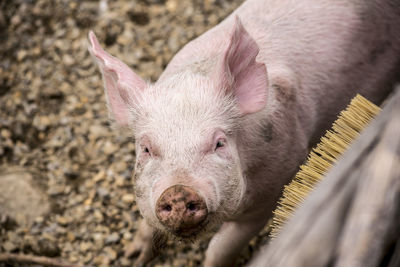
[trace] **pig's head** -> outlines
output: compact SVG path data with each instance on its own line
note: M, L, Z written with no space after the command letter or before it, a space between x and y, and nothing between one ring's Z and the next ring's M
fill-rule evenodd
M111 56L102 49L93 33L89 33L90 44L89 49L99 66L103 76L107 101L111 113L117 124L130 128L135 139L137 151L135 182L136 200L142 214L151 225L179 237L192 239L216 226L222 221L234 217L245 198L246 186L246 178L243 172L243 158L241 154L239 133L242 127L241 122L243 118L264 108L267 98L267 75L265 66L255 61L259 48L236 18L232 33L210 72L206 73L193 71L190 67L179 71L162 81L152 84L145 82L127 66L119 60Z

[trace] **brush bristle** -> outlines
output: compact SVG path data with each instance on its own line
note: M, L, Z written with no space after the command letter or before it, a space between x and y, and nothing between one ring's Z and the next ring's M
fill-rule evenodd
M284 187L283 195L279 201L272 220L270 236L273 238L277 236L284 224L290 217L323 177L352 142L358 137L360 133L380 111L380 108L369 101L360 95L357 95L345 110L341 112L338 118L333 124L332 128L326 132L325 136L322 137L320 143L312 149L305 164L299 167L300 169L290 184Z

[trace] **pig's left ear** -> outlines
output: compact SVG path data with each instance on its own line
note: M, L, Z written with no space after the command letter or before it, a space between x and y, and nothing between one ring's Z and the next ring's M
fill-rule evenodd
M126 64L104 51L101 47L96 37L92 31L89 32L89 38L90 44L88 50L95 59L101 71L103 78L107 102L110 112L119 126L128 126L130 117L130 110L138 99L138 97L147 86L146 82L130 69Z
M241 111L245 114L257 112L265 107L267 100L267 96L268 78L265 64L259 63L255 61L256 57L259 52L259 48L256 42L247 32L243 26L237 15L235 18L234 29L230 39L229 44L217 66L217 69L214 73L213 81L215 79L220 89L224 88L233 93Z

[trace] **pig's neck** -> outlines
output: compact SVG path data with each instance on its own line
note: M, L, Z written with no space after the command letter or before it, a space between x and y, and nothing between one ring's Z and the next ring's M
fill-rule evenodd
M239 132L237 134L237 141L243 173L246 180L246 193L241 206L241 212L246 213L248 207L255 207L259 206L263 211L268 212L273 209L281 191L276 189L288 183L298 169L298 167L306 157L308 150L308 135L302 125L301 120L296 112L296 101L283 103L278 101L274 95L277 91L273 90L269 95L271 96L266 109L255 114L249 115L243 119ZM257 203L266 203L262 205L257 205ZM293 108L289 107L293 104Z

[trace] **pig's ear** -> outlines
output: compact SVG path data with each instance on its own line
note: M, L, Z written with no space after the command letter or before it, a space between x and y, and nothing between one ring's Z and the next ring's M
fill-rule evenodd
M264 108L267 101L267 93L268 81L266 68L265 64L259 63L255 61L256 57L259 52L259 48L256 42L247 32L243 26L238 16L236 16L233 31L230 38L229 44L217 66L217 69L214 73L214 80L216 80L219 88L224 88L233 93L241 111L245 114L256 112Z
M94 33L90 30L89 37L90 44L88 48L90 53L95 59L102 73L104 83L107 103L112 114L116 122L121 126L127 126L129 122L129 109L137 99L140 92L146 88L146 82L131 70L126 64L104 51L101 47Z

